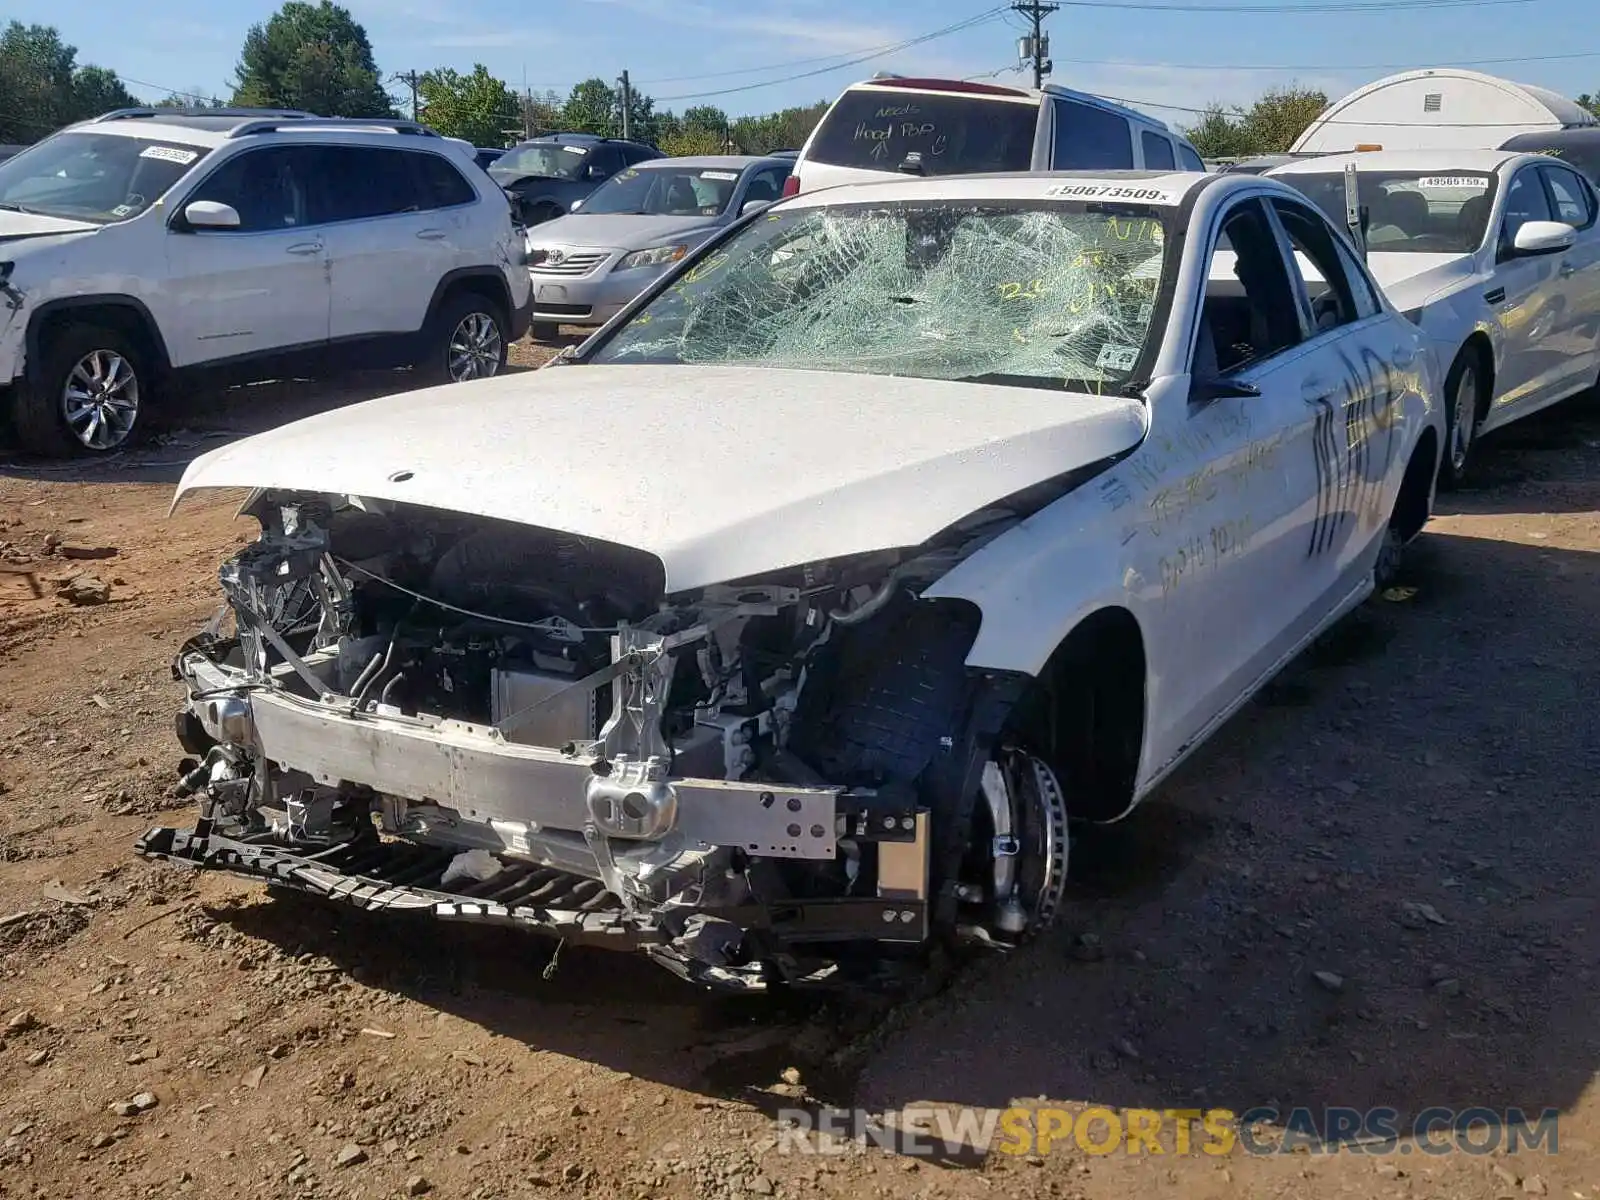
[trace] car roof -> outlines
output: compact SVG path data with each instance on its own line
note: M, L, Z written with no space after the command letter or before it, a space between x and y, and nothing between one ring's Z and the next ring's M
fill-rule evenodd
M437 132L415 122L377 119L326 118L292 110L225 110L220 114L177 110L170 116L160 109L123 109L65 127L58 133L88 133L139 140L169 142L198 148L215 149L231 143L250 144L251 137L284 133L300 138L338 142L354 137L378 139L391 144L395 138L405 138L406 149L427 149L447 145L465 153L471 144L438 136Z
M1026 88L1003 84L931 77L904 77L888 73L881 73L872 78L849 85L845 90L871 89L901 94L923 92L968 96L1039 105L1048 97L1058 97L1119 114L1138 124L1185 139L1165 122L1115 100L1053 84L1047 84L1040 88Z
M1008 200L1012 201L1087 200L1177 206L1194 187L1228 183L1245 186L1255 182L1256 177L1200 172L1132 171L1051 171L912 177L840 185L807 192L784 202L784 208L924 200Z
M1359 171L1396 171L1425 170L1495 172L1508 160L1519 157L1516 151L1472 149L1450 150L1430 149L1355 152L1319 156L1293 161L1272 169L1266 174L1275 177L1297 174L1342 172L1347 163L1354 163Z
M512 149L533 145L566 144L571 145L586 145L615 144L633 146L652 150L657 149L639 141L579 132L562 132L558 131L519 141Z
M632 165L633 170L659 170L676 168L693 169L712 169L741 170L762 163L778 163L786 160L760 155L699 155L695 156L666 157L648 160Z

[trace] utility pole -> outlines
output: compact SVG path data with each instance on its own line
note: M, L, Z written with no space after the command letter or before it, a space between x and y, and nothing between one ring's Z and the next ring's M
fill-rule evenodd
M1043 33L1043 21L1046 16L1059 10L1060 5L1055 3L1042 3L1037 0L1019 0L1010 7L1032 21L1032 34L1019 39L1019 59L1025 63L1031 60L1033 65L1033 85L1035 89L1043 87L1044 77L1050 73L1053 65L1049 58L1049 37Z
M621 106L622 110L622 136L624 140L631 140L631 110L632 98L631 85L628 71L624 69L621 74L620 81Z
M413 121L419 120L419 86L420 76L414 69L408 72L397 73L392 78L409 86L411 96L411 117Z

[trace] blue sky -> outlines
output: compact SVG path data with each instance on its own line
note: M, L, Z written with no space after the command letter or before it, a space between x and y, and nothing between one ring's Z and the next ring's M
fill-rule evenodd
M1021 18L1008 14L890 56L800 80L701 98L690 97L830 66L828 61L782 67L797 60L860 54L981 14L993 0L888 0L852 5L829 0L570 0L537 5L501 0L345 0L372 38L379 66L385 73L482 62L514 86L564 91L587 76L615 77L625 66L642 89L676 110L703 101L735 113L758 112L833 96L845 83L878 70L966 77L1013 67ZM1600 47L1591 7L1576 0L1525 0L1519 3L1426 11L1386 10L1352 13L1132 12L1107 8L1067 7L1049 19L1056 83L1133 100L1176 125L1191 119L1180 107L1248 100L1270 85L1298 82L1338 95L1395 67L1445 65L1490 58L1526 57L1477 69L1575 94L1600 88ZM131 7L123 0L8 0L6 17L55 25L86 61L117 69L136 93L156 98L168 90L226 93L243 34L277 7L271 0L215 0L207 5ZM1014 70L993 76L999 83L1023 79ZM1278 0L1277 8L1311 3L1315 0Z

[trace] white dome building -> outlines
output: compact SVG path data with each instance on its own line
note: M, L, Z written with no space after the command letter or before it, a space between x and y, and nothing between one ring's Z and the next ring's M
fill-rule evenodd
M1367 84L1331 104L1290 147L1294 153L1326 153L1368 149L1490 149L1500 147L1508 138L1521 134L1597 125L1596 117L1571 99L1544 88L1517 83L1466 69L1440 68L1404 72Z

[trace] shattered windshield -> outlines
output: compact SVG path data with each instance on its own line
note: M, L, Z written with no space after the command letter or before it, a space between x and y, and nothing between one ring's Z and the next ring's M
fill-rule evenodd
M795 208L757 221L692 265L594 351L589 361L600 363L742 364L1099 391L1128 382L1153 330L1167 237L1160 210L1064 203L918 204Z
M1446 171L1359 172L1357 186L1361 205L1368 211L1366 242L1370 252L1469 253L1477 250L1483 241L1493 201L1493 176L1480 171ZM1274 177L1304 193L1341 229L1346 223L1344 174L1309 174L1289 172Z
M515 148L500 156L490 165L489 172L492 176L505 179L531 176L575 180L580 177L588 155L588 148L553 143Z

